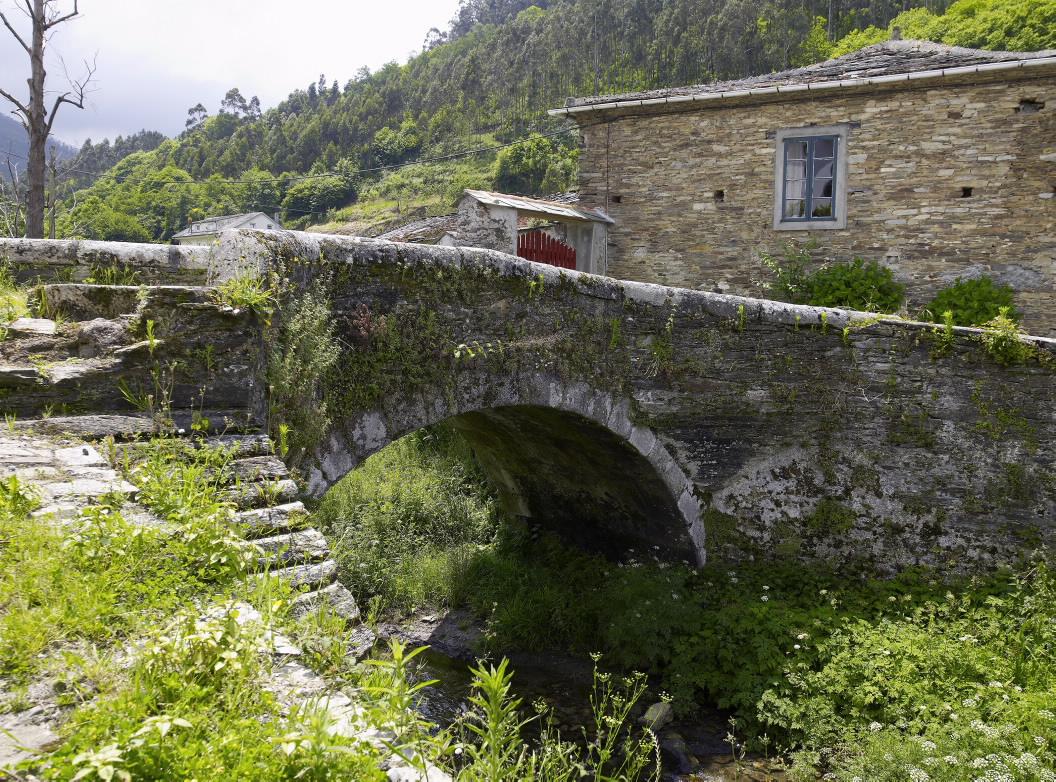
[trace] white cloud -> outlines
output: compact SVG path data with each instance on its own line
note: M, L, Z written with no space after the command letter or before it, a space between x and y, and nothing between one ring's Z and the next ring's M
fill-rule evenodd
M429 27L445 28L458 7L458 0L299 0L80 0L81 17L56 29L51 44L50 85L62 86L62 69L55 56L61 54L73 75L78 74L81 61L98 53L98 77L86 111L64 106L56 123L57 136L74 143L149 128L173 134L182 129L187 107L201 101L213 112L226 90L236 85L247 98L257 94L265 107L276 104L294 89L316 81L321 73L344 84L362 65L374 69L391 60L403 61L421 46ZM0 29L0 85L18 94L24 91L26 56L5 30ZM21 20L13 0L0 0L0 9ZM70 0L59 0L60 5L71 6Z

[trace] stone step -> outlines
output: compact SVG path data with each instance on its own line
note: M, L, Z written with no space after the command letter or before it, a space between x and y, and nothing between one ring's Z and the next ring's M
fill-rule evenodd
M324 605L328 606L332 611L350 623L358 622L362 616L354 597L348 589L339 583L335 582L325 588L303 594L294 599L291 609L291 614L295 619L317 610Z
M67 319L80 322L99 318L112 319L123 315L135 313L140 306L140 286L103 285L94 285L74 283L53 283L42 286L37 293L37 309L49 315L59 314Z
M228 463L224 469L226 475L231 481L245 483L281 480L289 477L288 467L281 460L274 456L269 455L235 459Z
M37 366L30 364L0 364L0 389L18 391L30 389L36 389L45 383L45 376ZM3 407L8 407L6 398Z
M264 554L258 559L258 565L263 569L322 561L329 557L330 551L325 537L315 529L310 528L302 531L282 534L254 540L254 544L260 547Z
M329 559L319 563L300 565L270 571L266 575L274 576L288 582L294 589L303 586L318 590L332 583L336 577L338 566L334 560Z
M232 431L252 431L259 428L251 419L249 411L238 409L208 410L195 413L188 411L179 411L172 413L168 421L159 422L145 414L117 414L108 413L21 419L14 423L15 431L34 432L55 436L71 436L89 440L101 440L109 436L121 442L147 438L159 433L176 434L190 432L192 421L197 420L199 415L209 421L208 431L220 434Z
M8 339L22 337L54 337L57 332L57 325L55 321L47 318L33 318L23 317L15 320L5 326Z
M308 518L308 514L303 504L300 501L237 513L235 517L235 523L241 525L245 531L246 537L252 539L257 537L294 531L304 527Z
M270 437L265 434L247 434L233 435L226 434L208 437L195 442L199 447L222 448L231 452L234 457L239 458L273 455L274 446Z
M270 481L235 484L224 493L224 499L232 503L240 510L244 510L294 502L298 498L299 492L295 483L290 478Z

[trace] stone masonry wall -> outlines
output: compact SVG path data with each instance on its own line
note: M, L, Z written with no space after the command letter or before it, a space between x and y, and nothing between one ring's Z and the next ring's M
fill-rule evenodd
M560 270L486 250L429 247L286 232L260 235L242 251L247 259L304 285L325 284L343 352L334 373L319 382L332 424L317 439L302 467L314 494L320 494L375 450L413 430L445 420L469 432L501 494L521 500L519 513L539 521L556 520L575 538L605 545L636 530L666 549L682 550L687 533L700 558L738 559L781 556L861 563L889 572L915 563L967 569L1007 562L1037 547L1056 545L1056 341L1032 339L1026 361L1007 366L985 348L979 330L957 329L947 335L923 324L625 281ZM668 502L656 499L665 486Z
M615 277L720 292L765 296L766 271L758 259L761 250L778 251L787 240L816 239L819 256L846 261L856 256L885 262L907 286L912 311L957 277L986 273L1013 286L1028 332L1056 335L1056 76L1028 80L892 89L860 93L832 90L820 97L790 99L762 104L696 108L683 112L582 114L581 195L584 202L605 207L617 222L610 230L609 273ZM792 128L853 122L848 139L848 220L846 230L778 231L773 230L775 131Z

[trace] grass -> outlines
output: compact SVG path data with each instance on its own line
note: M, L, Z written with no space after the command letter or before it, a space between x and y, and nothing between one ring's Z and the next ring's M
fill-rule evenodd
M378 453L327 497L322 510L346 545L345 560L360 596L381 595L390 614L446 606L469 607L483 622L485 648L493 654L516 650L602 651L616 668L645 670L687 717L704 703L732 710L737 737L754 749L780 753L795 779L892 780L1056 779L1056 578L1043 561L973 578L951 579L936 571L910 570L891 580L795 560L700 568L653 562L615 563L570 547L557 537L533 534L514 523L498 523L493 501L456 436L428 433L407 437Z
M0 262L0 325L6 324L30 314L27 291L16 284L12 273L6 262Z
M290 588L273 578L246 577L254 551L231 530L231 507L223 500L224 472L232 453L221 449L197 449L181 441L158 439L125 452L122 472L141 487L141 498L166 524L148 528L127 520L116 495L84 509L69 527L32 514L40 506L33 489L12 476L0 483L0 677L9 693L3 705L8 711L31 708L30 683L52 681L60 705L70 708L56 749L22 764L22 769L44 780L334 780L386 780L381 761L390 754L438 763L464 782L536 779L656 779L656 739L631 725L630 711L643 692L640 676L621 683L599 674L596 681L594 730L570 742L539 714L525 718L510 689L512 675L505 662L477 669L472 706L458 725L442 730L416 716L412 705L423 684L414 684L410 665L417 654L394 643L387 658L372 661L367 672L349 665L345 622L328 610L290 621ZM318 703L281 700L264 685L271 672L273 628L286 630L304 647L304 661L354 687L369 723L394 731L390 745L381 748L338 734ZM521 729L540 719L541 739L533 748L523 744ZM261 619L240 616L245 600L257 606Z
M417 606L449 604L473 555L494 538L498 519L497 500L488 489L463 440L450 429L438 427L407 436L369 459L330 491L314 516L334 549L348 587L364 605L371 597L380 598L386 611L399 617L411 613Z

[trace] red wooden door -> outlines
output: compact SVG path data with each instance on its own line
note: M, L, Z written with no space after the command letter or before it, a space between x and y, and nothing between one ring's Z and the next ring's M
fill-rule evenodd
M517 255L525 259L572 270L576 270L576 252L574 248L551 236L543 230L519 233Z

